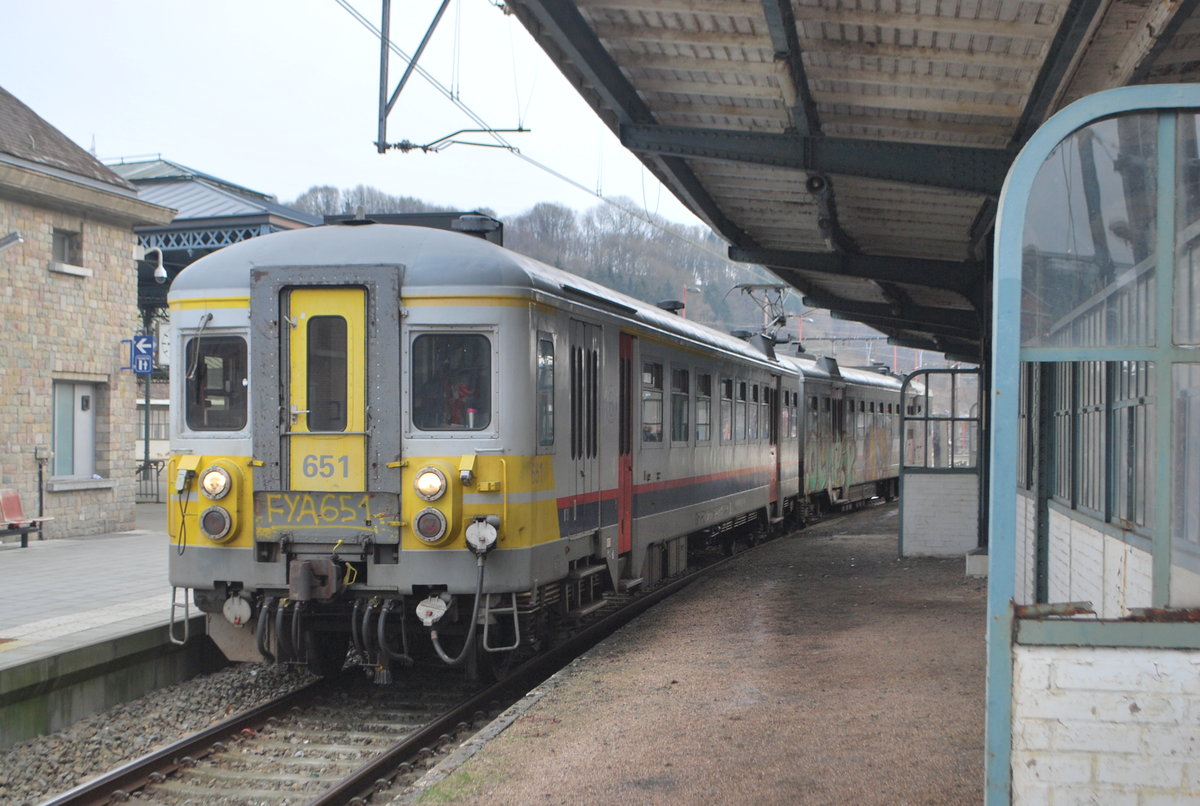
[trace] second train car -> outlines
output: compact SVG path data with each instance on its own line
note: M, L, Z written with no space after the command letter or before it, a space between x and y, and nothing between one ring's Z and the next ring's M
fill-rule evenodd
M348 654L385 681L396 667L425 656L451 664L497 661L537 647L558 628L602 606L607 593L629 591L685 570L689 542L730 543L802 518L810 508L894 494L898 464L899 381L887 375L841 370L832 361L775 357L772 345L737 339L470 235L441 229L369 223L284 232L241 242L199 260L177 276L170 290L172 431L169 580L209 616L209 633L229 659L303 662L321 674L341 667Z

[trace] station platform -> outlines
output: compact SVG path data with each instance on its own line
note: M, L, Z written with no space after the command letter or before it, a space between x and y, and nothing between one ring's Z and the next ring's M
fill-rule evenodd
M149 626L164 624L169 618L172 591L167 581L167 540L164 505L145 504L137 510L138 528L129 532L40 541L32 536L26 549L13 542L0 547L0 564L6 581L0 588L0 670Z
M425 776L399 803L508 804L954 804L983 802L986 580L965 576L961 559L897 558L898 506L893 503L830 520L737 557L710 577L643 614L518 703Z
M128 532L39 541L32 536L26 549L14 542L0 546L0 567L5 581L0 587L0 747L67 725L88 714L174 681L196 665L195 653L204 651L204 643L164 656L173 593L167 579L168 540L165 524L165 505L140 504L137 511L138 528ZM204 629L198 618L191 623L193 634Z

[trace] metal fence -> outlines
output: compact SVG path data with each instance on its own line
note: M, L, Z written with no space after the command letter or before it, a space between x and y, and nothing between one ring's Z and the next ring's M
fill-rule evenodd
M136 483L136 503L162 503L161 471L166 463L162 460L151 460L147 462L139 462L135 471Z

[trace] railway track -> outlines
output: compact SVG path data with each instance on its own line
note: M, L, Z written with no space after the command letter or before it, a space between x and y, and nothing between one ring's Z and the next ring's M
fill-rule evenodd
M415 673L403 685L373 686L354 674L323 679L210 727L44 802L41 806L98 806L125 802L171 806L244 806L251 804L330 806L372 802L372 795L396 795L465 738L570 661L640 613L733 559L711 557L709 562L646 592L618 596L563 642L519 666L502 681L489 686L475 685L447 673Z

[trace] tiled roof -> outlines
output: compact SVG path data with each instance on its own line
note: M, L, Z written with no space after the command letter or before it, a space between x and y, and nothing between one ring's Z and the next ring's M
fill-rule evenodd
M10 93L0 86L0 153L22 160L110 184L125 190L134 190L131 185L82 148L77 145Z

